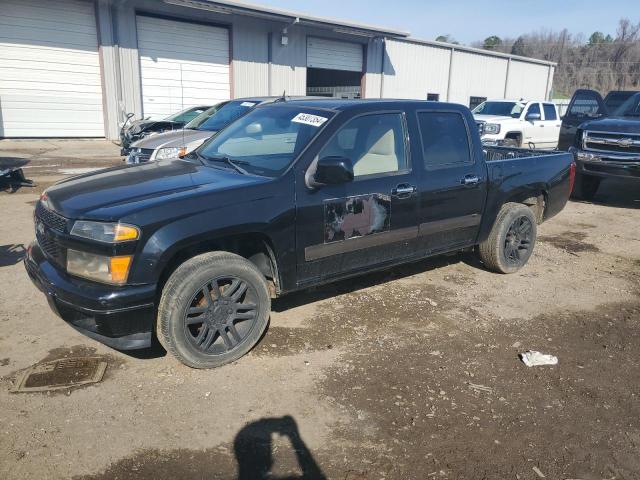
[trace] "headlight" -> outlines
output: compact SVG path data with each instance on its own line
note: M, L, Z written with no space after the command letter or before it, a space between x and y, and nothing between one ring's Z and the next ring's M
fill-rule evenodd
M488 134L498 134L500 131L500 124L484 123L483 133Z
M110 257L68 249L67 252L67 272L71 274L99 282L118 285L126 283L132 258L132 256L126 256Z
M140 237L140 229L132 225L117 223L110 223L87 221L75 221L71 231L71 235L102 242L109 243L115 243L136 240Z
M171 147L173 148L162 148L157 151L154 158L156 160L162 160L167 159L178 158L186 153L186 148Z

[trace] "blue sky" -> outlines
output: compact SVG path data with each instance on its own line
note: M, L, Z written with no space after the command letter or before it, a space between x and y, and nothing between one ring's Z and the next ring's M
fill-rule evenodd
M447 0L292 0L248 0L253 3L318 15L409 30L415 38L432 39L441 34L450 34L462 43L467 44L494 34L506 37L515 37L519 34L542 29L560 30L565 27L572 33L584 33L587 37L596 30L615 35L618 19L627 16L634 22L640 21L640 0Z

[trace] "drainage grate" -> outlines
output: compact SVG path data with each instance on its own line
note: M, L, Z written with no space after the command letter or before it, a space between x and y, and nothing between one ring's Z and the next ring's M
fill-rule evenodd
M107 362L98 357L83 357L79 358L65 358L35 365L25 370L19 377L13 392L39 392L71 388L101 381L107 367Z

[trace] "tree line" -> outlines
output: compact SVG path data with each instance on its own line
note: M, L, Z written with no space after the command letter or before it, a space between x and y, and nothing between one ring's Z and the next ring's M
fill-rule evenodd
M553 85L553 97L558 98L569 97L577 88L590 88L605 94L612 90L640 90L640 21L636 25L627 19L621 19L615 35L607 34L597 31L586 38L582 34L574 35L566 29L558 32L552 31L542 31L525 34L515 38L502 38L496 35L487 38L481 42L476 42L473 46L483 49L557 62ZM436 40L454 43L455 39L448 36L440 36Z

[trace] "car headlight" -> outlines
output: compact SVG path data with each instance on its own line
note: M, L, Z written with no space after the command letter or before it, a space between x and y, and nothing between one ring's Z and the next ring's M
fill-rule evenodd
M186 153L186 148L170 147L172 148L160 148L156 153L154 159L156 160L160 160L178 158Z
M88 221L84 221L80 220L75 222L71 230L71 235L106 243L116 243L137 240L140 235L140 229L136 226L118 223L111 223Z
M488 134L498 134L500 131L500 124L485 123L483 129L483 133Z
M110 257L68 249L67 252L67 272L71 274L99 282L104 283L119 285L126 283L131 265L132 256L122 256Z

